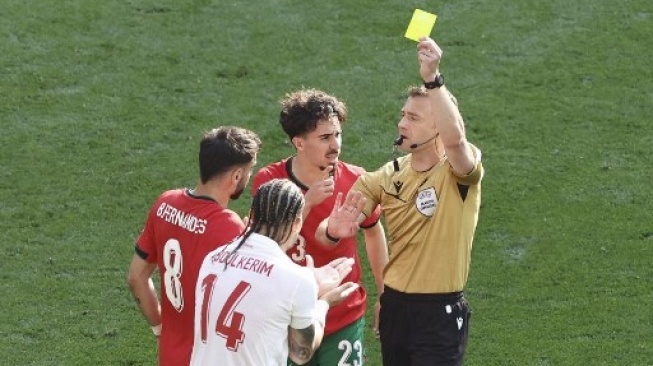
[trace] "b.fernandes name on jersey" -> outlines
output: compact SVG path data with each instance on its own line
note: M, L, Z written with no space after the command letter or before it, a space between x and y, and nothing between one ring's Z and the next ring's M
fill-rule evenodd
M200 219L190 214L184 212L164 202L163 201L157 210L157 216L167 222L178 226L195 234L202 234L206 231L207 219Z

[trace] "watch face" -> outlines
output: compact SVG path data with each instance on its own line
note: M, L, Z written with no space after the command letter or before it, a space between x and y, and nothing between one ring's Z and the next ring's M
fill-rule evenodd
M444 78L442 74L438 74L432 82L424 82L424 86L428 89L432 89L439 88L444 85Z

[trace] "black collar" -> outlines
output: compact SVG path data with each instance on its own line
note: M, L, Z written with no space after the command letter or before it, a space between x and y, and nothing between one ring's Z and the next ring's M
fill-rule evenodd
M217 203L218 203L216 200L209 196L203 195L197 195L193 193L190 189L186 189L186 194L191 197L197 199L199 199L211 201Z
M295 156L291 156L286 162L286 171L289 178L289 179L301 189L305 191L308 191L309 187L307 186L298 179L294 174L292 168L292 162Z

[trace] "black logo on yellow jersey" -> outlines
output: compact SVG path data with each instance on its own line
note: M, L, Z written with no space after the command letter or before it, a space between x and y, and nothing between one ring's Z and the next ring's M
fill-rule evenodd
M403 182L399 181L395 182L393 182L393 184L397 194L399 194L401 189L403 185Z

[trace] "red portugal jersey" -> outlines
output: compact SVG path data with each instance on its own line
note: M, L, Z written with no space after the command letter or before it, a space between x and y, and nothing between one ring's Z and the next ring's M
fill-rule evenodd
M243 231L244 226L239 216L234 212L224 208L211 198L193 196L186 190L178 189L165 192L159 197L150 210L144 229L137 241L136 252L149 263L157 263L160 277L160 288L162 323L162 330L159 340L159 365L164 366L189 365L194 335L195 287L199 270L205 256L214 249L230 242Z
M338 331L364 316L366 305L366 293L361 281L361 269L356 237L342 239L334 248L328 248L316 241L315 233L320 222L329 216L334 206L337 193L341 192L345 196L356 181L358 177L366 171L362 168L339 161L336 165L334 171L335 190L333 195L311 209L303 224L299 237L295 246L287 251L291 259L298 264L305 265L305 257L307 253L313 257L315 267L320 267L339 257L349 257L354 258L355 262L351 272L342 282L357 282L360 286L357 291L342 302L329 310L326 320L325 335L329 335ZM253 180L252 189L253 195L261 185L273 179L289 179L306 193L308 187L301 183L292 173L292 157L269 165L258 171ZM374 226L379 219L380 210L378 206L360 226L364 228Z

